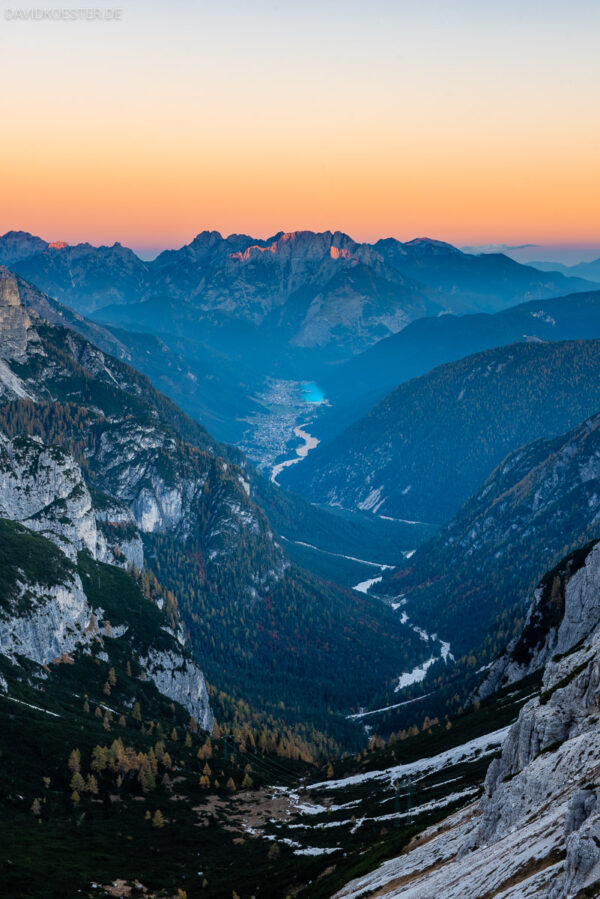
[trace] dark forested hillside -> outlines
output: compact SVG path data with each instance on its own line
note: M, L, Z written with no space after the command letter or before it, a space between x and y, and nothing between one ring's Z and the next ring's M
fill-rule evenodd
M301 465L286 469L280 477L283 485L303 493L307 498L348 508L358 508L394 518L435 522L446 522L507 454L529 440L560 434L600 408L600 340L549 343L529 342L498 348L440 367L426 375L401 385L362 419L330 442L315 449Z
M560 437L536 441L517 450L508 456L445 528L400 568L390 575L382 589L393 595L404 594L410 617L423 625L434 621L445 639L450 640L458 656L477 650L477 666L490 661L512 636L515 625L524 615L524 600L542 576L572 549L600 536L600 416L596 415Z
M422 375L439 365L458 360L472 354L515 342L535 340L553 341L600 338L600 290L549 299L529 301L493 314L483 312L459 316L451 314L420 319L411 323L397 334L386 338L342 365L331 367L321 375L321 384L332 406L324 409L316 426L316 433L324 439L329 439L362 416L401 383Z

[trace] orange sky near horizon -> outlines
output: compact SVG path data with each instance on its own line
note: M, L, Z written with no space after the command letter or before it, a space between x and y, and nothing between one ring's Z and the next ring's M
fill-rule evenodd
M501 5L433 0L420 12L404 0L275 2L223 0L219 5L130 1L123 5L120 22L56 22L2 21L0 55L5 90L0 179L0 232L17 228L68 242L121 243L138 248L180 246L204 228L266 236L280 230L341 229L362 240L391 235L404 239L424 234L460 244L497 242L580 243L600 241L600 116L596 115L600 68L595 47L600 21L600 4L585 0L565 4L555 0L509 0Z

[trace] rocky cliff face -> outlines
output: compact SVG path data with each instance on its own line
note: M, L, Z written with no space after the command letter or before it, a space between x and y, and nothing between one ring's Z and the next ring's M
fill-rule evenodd
M37 335L33 328L30 316L21 303L17 284L15 278L4 277L0 279L0 331L2 338L0 345L0 358L7 360L20 360L24 358L30 340L36 339Z
M20 437L10 440L0 432L0 516L23 523L29 529L40 533L52 540L70 557L75 558L78 551L85 550L94 558L115 563L135 565L140 570L143 564L143 545L133 517L125 505L114 500L103 499L101 509L96 510L79 466L65 450L57 446L47 447L38 438Z
M0 653L16 664L21 656L44 667L56 659L80 652L109 658L113 640L129 636L142 669L164 695L182 704L201 725L210 727L212 720L204 678L200 669L180 643L179 638L165 616L162 629L140 643L136 633L137 621L111 626L103 608L89 602L78 566L79 553L84 552L89 558L122 566L143 566L143 546L133 515L123 503L106 496L97 496L95 504L78 465L65 450L57 446L47 447L38 438L18 437L11 440L0 433L0 517L5 520L0 532L0 552L5 549L0 606ZM59 553L44 539L32 540L21 526L46 538L59 548ZM41 560L39 565L31 566L32 557ZM149 603L139 594L139 604Z
M600 893L600 790L598 786L600 762L600 544L594 544L562 566L565 583L539 591L526 630L531 644L534 620L539 624L531 664L546 660L541 691L527 703L505 739L500 757L491 763L485 782L485 792L479 802L414 839L405 854L342 890L339 896L357 897L377 888L379 895L432 899L442 894L450 898L537 897L548 899L595 896Z
M92 576L96 587L105 579L104 567L89 559L83 568L75 545L70 545L64 531L58 535L46 532L61 549L56 548L46 537L30 534L29 528L4 518L0 523L0 554L2 558L2 583L0 591L0 658L19 668L27 662L21 675L33 686L47 680L48 665L66 661L77 665L86 655L110 663L125 656L140 672L140 676L153 682L160 693L183 706L203 728L211 729L213 720L203 675L166 616L132 584L127 583L131 576L122 572L122 587L134 597L120 607L112 581L107 581L99 603L86 586ZM68 511L68 504L63 510L63 517Z
M477 698L482 699L502 687L514 683L543 668L555 653L564 653L583 639L589 631L590 622L600 619L600 583L597 579L600 568L586 565L589 554L598 552L597 544L592 542L574 552L546 575L534 594L522 633L515 638L494 662L487 676L477 690ZM579 601L566 603L567 589L571 598L574 592L580 594Z

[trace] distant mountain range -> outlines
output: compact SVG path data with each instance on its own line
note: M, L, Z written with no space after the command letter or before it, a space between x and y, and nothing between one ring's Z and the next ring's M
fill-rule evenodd
M405 243L390 238L377 241L373 246L389 264L419 282L428 286L447 299L449 308L456 311L496 311L530 299L544 299L564 291L586 289L586 285L556 280L556 274L547 274L543 276L532 266L519 263L501 253L484 253L476 255L465 253L445 242L422 239L418 239Z
M435 314L444 308L429 292L385 262L373 248L356 242L340 232L278 234L267 242L239 234L223 238L216 232L203 232L182 249L166 251L151 262L144 262L121 244L97 248L87 244L73 246L46 244L30 235L10 233L0 240L0 259L29 281L85 315L104 308L104 320L120 321L144 330L157 329L190 337L199 332L198 317L227 329L235 319L247 324L251 332L260 325L282 333L294 346L310 348L331 345L361 349L389 333L400 330L408 321L426 314ZM153 299L151 310L144 303Z
M199 315L226 326L231 318L279 332L294 346L308 348L338 347L338 352L355 352L398 330L416 318L445 311L496 310L526 299L540 299L591 287L580 279L571 281L559 274L542 276L537 269L521 265L500 254L472 256L438 240L420 239L404 243L389 238L372 245L360 244L341 232L283 232L263 241L244 235L221 236L218 232L204 231L182 249L165 251L150 263L142 260L132 251L117 243L110 247L94 247L89 244L48 243L25 232L9 232L0 239L0 261L53 296L85 315L104 308L103 319L119 320L145 329L158 327L160 319L164 330L189 335L190 323L197 327ZM137 306L155 299L152 311ZM127 312L114 307L128 306Z
M441 523L450 519L471 494L510 451L535 438L556 435L600 409L600 340L548 343L517 343L480 353L437 368L427 374L399 386L364 417L329 442L317 447L302 464L282 471L279 482L312 500L353 509L360 509L395 518Z
M583 278L592 281L596 281L600 282L600 257L590 262L584 262L572 265L567 265L559 262L549 261L539 261L531 262L530 265L542 271L552 273L556 272L561 273L568 277Z
M0 262L79 314L93 316L105 326L92 340L103 339L103 348L134 364L189 413L204 423L219 440L243 444L249 420L266 411L260 404L266 378L337 381L338 364L400 332L416 320L438 321L442 313L498 310L520 301L546 298L590 289L591 283L557 274L543 274L499 254L472 256L438 240L420 239L404 243L389 238L372 245L358 243L342 232L281 232L266 240L236 234L225 237L214 231L203 231L187 246L164 252L149 262L117 243L109 247L46 241L25 232L12 231L0 238ZM354 386L366 395L351 397L352 421L404 379L394 366L374 364L380 375L370 384L368 359ZM332 412L328 434L347 425L341 396L331 394ZM349 388L348 373L341 367L341 394ZM389 372L385 385L380 384L382 372Z

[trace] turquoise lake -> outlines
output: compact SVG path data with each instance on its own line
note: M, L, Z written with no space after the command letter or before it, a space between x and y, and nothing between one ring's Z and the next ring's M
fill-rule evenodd
M314 404L319 404L324 402L326 398L320 387L314 382L305 382L302 386L302 392L303 398L306 402Z

